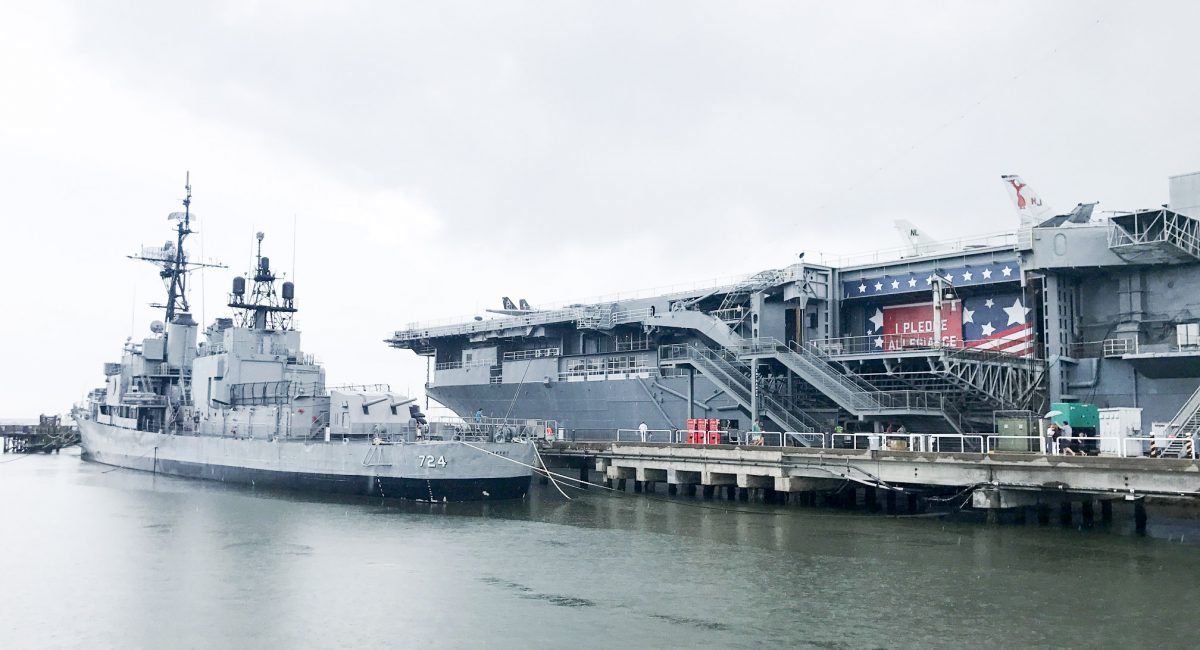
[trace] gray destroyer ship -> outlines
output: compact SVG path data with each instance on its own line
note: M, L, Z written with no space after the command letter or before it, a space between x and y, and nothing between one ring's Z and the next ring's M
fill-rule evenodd
M182 212L173 213L176 240L130 257L153 262L166 286L165 321L151 323L151 337L125 343L120 361L105 364L106 385L93 391L74 414L80 430L83 459L111 465L171 475L259 485L438 502L523 497L528 490L536 454L534 440L555 424L538 420L425 418L412 398L391 391L387 385L326 387L324 368L301 349L300 334L292 325L296 311L294 284L278 280L262 250L263 233L258 233L258 251L251 275L234 278L229 300L233 318L219 318L200 333L187 305L187 273L208 265L190 260L183 247L192 231L190 183Z

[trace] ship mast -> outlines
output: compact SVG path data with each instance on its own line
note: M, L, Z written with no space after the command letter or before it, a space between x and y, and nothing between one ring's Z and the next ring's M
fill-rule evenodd
M198 268L226 268L223 264L213 263L192 262L188 260L184 248L186 237L194 232L190 227L190 220L194 217L190 213L191 196L190 171L185 176L185 197L182 201L185 211L169 213L168 219L176 221L176 242L166 242L162 247L144 247L140 253L127 257L153 263L160 267L159 274L167 288L167 300L165 304L152 304L151 306L165 309L167 323L174 322L176 315L187 312L189 308L187 298L187 273Z
M185 277L182 270L184 266L184 241L191 232L190 227L190 209L191 197L190 170L185 175L185 187L186 195L182 202L185 209L182 218L178 220L176 254L171 270L166 309L166 319L168 323L172 322L177 308L183 311L188 311L185 282Z
M242 276L235 276L228 306L235 310L235 320L239 326L264 331L284 331L291 329L293 316L297 310L294 303L294 286L292 282L283 282L280 293L276 292L274 284L277 278L270 266L270 259L262 254L262 242L265 234L259 231L256 235L257 243L255 266L250 276L253 282L249 297L246 293L246 278Z

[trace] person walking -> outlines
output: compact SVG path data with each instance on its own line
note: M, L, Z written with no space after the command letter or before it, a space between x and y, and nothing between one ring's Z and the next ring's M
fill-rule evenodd
M474 414L474 419L475 423L483 423L483 413L482 408L477 408Z

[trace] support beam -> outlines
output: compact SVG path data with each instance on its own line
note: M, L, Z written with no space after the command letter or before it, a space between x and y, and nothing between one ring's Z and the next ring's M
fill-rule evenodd
M802 492L808 492L837 489L844 481L837 479L829 479L798 477L773 477L774 489L778 491L793 493Z
M643 482L652 482L657 481L664 482L668 481L668 469L653 469L640 467L636 469L635 478Z
M769 476L746 474L736 474L737 487L742 488L762 488L774 486L774 477Z
M730 473L722 473L701 471L701 484L707 486L736 486L737 482L737 475Z
M680 470L676 469L667 469L666 480L667 484L682 485L692 485L701 483L701 472L697 471Z

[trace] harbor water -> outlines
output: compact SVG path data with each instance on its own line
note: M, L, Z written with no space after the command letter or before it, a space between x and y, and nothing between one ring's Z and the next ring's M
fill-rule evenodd
M1151 517L1149 536L1139 536L1124 528L1005 525L675 497L572 492L569 502L551 488L537 485L523 502L432 505L363 498L327 498L159 476L79 461L77 449L52 456L4 456L0 461L0 493L4 498L0 564L0 647L251 647L423 647L578 648L622 647L821 648L1195 647L1194 605L1200 597L1200 552L1193 523Z

